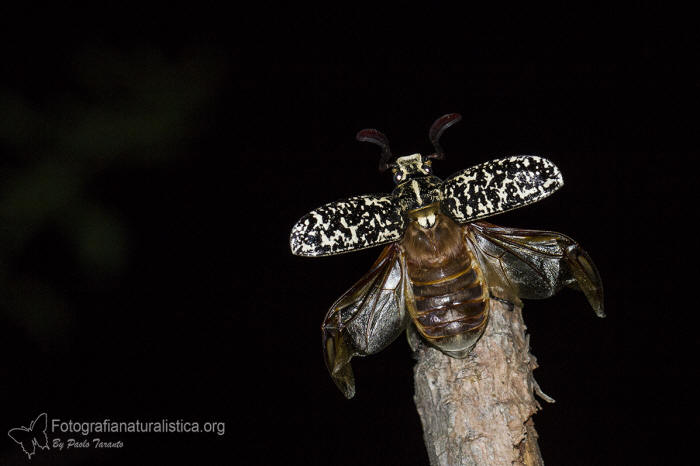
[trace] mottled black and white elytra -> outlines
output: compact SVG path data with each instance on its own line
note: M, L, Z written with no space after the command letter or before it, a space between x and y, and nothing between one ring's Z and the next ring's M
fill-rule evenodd
M308 213L294 225L290 238L291 251L296 255L313 257L334 255L387 244L369 272L330 307L322 326L324 357L333 379L348 399L354 395L354 379L350 365L351 357L374 354L386 347L406 328L413 346L422 339L452 357L465 358L482 335L488 322L491 299L503 300L520 305L520 299L547 298L566 286L582 291L598 316L604 317L602 281L590 256L570 237L554 232L499 227L480 220L537 202L563 186L563 178L558 168L547 159L532 154L501 158L463 170L443 180L433 175L432 160L445 158L439 142L442 132L462 118L457 114L447 114L435 121L428 134L436 152L427 156L416 154L397 158L393 164L387 137L375 129L361 130L356 137L360 140L375 143L382 148L380 171L391 169L395 186L391 193L362 195L326 204Z

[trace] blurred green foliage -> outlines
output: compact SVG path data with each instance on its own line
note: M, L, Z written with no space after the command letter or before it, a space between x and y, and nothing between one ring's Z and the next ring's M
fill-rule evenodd
M38 238L47 238L79 272L78 276L118 278L128 264L131 227L122 214L102 202L95 187L109 171L132 172L166 165L176 158L187 157L193 145L188 143L207 125L208 111L225 81L226 71L223 60L211 54L190 50L169 55L153 48L128 51L90 47L71 53L62 67L26 85L0 85L0 289L0 318L9 326L23 329L38 341L54 342L66 339L76 322L76 307L56 278L26 267L25 263L36 264L41 258L26 262L26 258L46 251L33 251Z

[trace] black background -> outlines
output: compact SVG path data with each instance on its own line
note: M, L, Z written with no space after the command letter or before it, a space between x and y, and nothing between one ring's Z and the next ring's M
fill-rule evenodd
M595 19L572 25L574 13L544 18L544 27L512 18L478 30L479 16L461 25L428 11L420 23L384 22L377 11L357 8L339 15L278 11L273 15L234 15L229 22L214 17L173 23L155 11L131 11L128 16L152 18L134 23L113 12L101 12L95 21L57 21L52 11L37 13L28 24L8 29L3 58L0 195L0 309L2 429L26 425L40 412L65 420L225 420L227 434L104 434L102 438L124 440L122 450L38 451L31 464L404 464L427 464L420 423L413 404L412 357L403 337L378 355L355 361L357 396L346 401L327 375L321 355L319 325L329 305L370 267L379 249L321 259L296 258L289 253L288 234L296 219L322 203L357 194L391 190L390 176L377 172L378 148L353 141L357 130L374 126L388 135L395 155L430 151L426 129L445 112L461 112L464 120L442 136L448 159L434 164L438 177L505 154L538 154L553 160L565 175L565 187L543 202L491 219L499 225L560 231L575 238L594 257L605 283L607 320L596 319L582 295L568 290L548 300L527 302L524 313L541 388L558 401L535 415L542 453L548 464L684 464L682 432L691 406L690 358L696 298L690 280L696 275L692 258L695 184L690 177L697 154L696 48L685 27L652 14L647 22ZM6 437L0 444L1 464L28 464L18 447Z

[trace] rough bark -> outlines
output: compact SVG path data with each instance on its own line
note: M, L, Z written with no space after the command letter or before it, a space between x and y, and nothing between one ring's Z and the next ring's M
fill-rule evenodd
M484 334L466 359L454 359L423 343L416 351L417 363L415 367L415 401L423 426L425 442L432 465L543 465L532 417L540 407L534 396L535 391L549 401L553 401L541 393L532 375L532 370L537 367L536 360L529 352L529 341L519 306L512 309L500 302L492 301L490 321Z

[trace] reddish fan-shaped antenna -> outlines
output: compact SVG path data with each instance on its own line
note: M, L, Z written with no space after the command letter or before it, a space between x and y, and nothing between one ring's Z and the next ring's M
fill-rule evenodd
M378 145L382 148L382 153L379 165L379 169L381 172L385 171L389 168L388 161L391 159L392 155L390 150L388 138L381 132L375 129L363 129L357 133L356 138L358 141L365 142L369 142Z
M451 113L442 116L435 121L430 128L429 135L430 140L436 151L435 153L430 155L429 158L438 159L444 159L445 157L444 152L438 141L445 130L462 119L461 115L456 113Z

